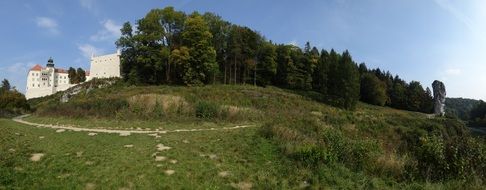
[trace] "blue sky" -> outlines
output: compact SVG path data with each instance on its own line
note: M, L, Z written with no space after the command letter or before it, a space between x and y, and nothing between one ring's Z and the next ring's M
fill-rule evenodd
M26 76L29 68L36 64L44 65L51 55L57 67L66 68L71 66L89 69L89 56L93 53L97 54L112 53L116 51L114 43L119 36L119 29L123 22L128 21L133 23L144 16L150 9L171 6L186 12L213 12L233 23L247 26L258 31L274 42L295 44L301 46L307 41L319 48L342 50L348 49L357 62L365 62L370 67L379 67L398 75L408 81L413 80L419 81L425 86L429 86L436 79L441 80L445 83L449 97L465 97L479 99L486 99L486 5L486 1L480 0L303 0L227 0L223 1L209 0L42 0L2 0L0 4L0 17L2 21L0 32L0 79L6 78L22 92L25 92Z

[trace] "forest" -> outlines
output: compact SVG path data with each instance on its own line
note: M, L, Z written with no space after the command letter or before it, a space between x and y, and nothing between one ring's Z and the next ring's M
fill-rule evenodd
M333 49L329 50L320 50L307 42L303 48L287 44L277 44L265 38L262 34L247 27L230 23L214 13L202 13L195 12L188 14L175 10L172 6L161 9L153 9L135 23L125 22L121 30L122 35L116 42L117 47L122 50L121 63L121 70L122 78L130 84L143 85L182 85L195 86L208 84L249 85L265 86L270 85L297 90L319 92L325 102L338 107L352 110L360 100L371 104L427 113L432 112L433 106L431 90L423 87L418 81L406 82L397 75L393 76L390 72L377 69L368 69L365 63L356 64L349 51L337 52Z

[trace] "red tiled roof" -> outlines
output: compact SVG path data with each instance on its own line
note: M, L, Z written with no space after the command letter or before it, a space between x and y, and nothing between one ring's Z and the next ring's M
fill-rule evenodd
M42 67L41 65L37 64L35 66L30 69L30 70L41 71Z
M60 73L67 73L67 71L63 69L59 68L57 68L56 67L55 72Z

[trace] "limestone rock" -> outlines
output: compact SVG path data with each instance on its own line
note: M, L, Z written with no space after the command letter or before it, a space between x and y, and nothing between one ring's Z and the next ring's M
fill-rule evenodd
M446 93L445 84L440 81L436 80L432 83L434 98L434 114L441 116L444 116L445 114L445 107Z

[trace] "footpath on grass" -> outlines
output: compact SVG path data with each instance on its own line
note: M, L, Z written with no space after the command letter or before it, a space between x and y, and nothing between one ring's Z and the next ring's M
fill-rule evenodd
M120 134L120 136L126 136L132 134L147 134L151 133L160 134L170 133L183 132L188 132L209 131L213 131L232 130L246 128L255 127L255 125L246 125L230 127L214 128L210 128L188 129L164 130L160 130L156 129L157 130L118 130L98 128L87 128L68 126L59 125L43 124L35 123L23 120L23 119L27 117L31 114L22 115L14 118L12 120L19 123L31 126L43 128L48 128L62 130L66 130L79 131L88 132L107 133Z

